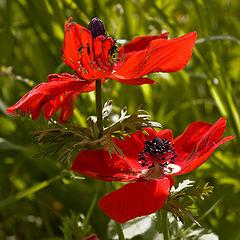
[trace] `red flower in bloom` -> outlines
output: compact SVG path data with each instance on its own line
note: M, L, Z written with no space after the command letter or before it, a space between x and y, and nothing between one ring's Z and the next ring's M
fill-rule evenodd
M35 87L14 105L7 109L8 114L14 113L16 114L20 111L24 114L31 114L33 119L37 119L40 114L42 106L44 115L47 120L61 107L61 112L59 120L61 122L68 119L72 115L75 97L82 92L93 91L95 88L94 80L101 79L104 81L108 78L130 85L152 84L156 82L148 78L142 76L155 72L175 72L183 69L191 57L196 38L196 32L189 33L181 37L168 40L168 33L161 34L157 36L149 36L136 38L128 44L120 48L118 56L120 60L114 58L116 47L114 38L109 37L101 20L97 18L92 19L87 29L76 23L72 22L70 17L65 26L65 37L63 47L63 61L74 70L75 75L71 75L66 73L60 74L52 74L48 76L47 83L42 83Z
M99 205L104 212L113 219L121 223L123 223L131 219L156 212L164 205L169 194L169 191L175 182L171 175L180 175L188 173L198 167L206 161L218 146L233 138L233 135L222 139L226 126L226 120L222 117L214 125L203 122L192 122L186 129L183 134L174 139L171 130L167 130L155 131L150 128L145 129L149 135L147 135L140 131L136 134L125 137L125 140L114 139L114 141L117 147L121 149L124 155L124 159L120 154L110 156L108 152L104 150L99 150L93 151L87 150L80 152L73 162L71 170L87 176L93 177L105 181L134 181L125 185L121 188L108 194L100 200Z

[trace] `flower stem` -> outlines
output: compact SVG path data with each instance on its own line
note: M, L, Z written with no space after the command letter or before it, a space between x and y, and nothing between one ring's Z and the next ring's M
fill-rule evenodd
M90 206L86 216L83 222L82 229L82 235L80 239L82 239L82 237L84 237L89 229L88 228L89 220L91 215L93 211L94 206L95 206L97 201L97 197L98 193L96 192L93 198Z
M97 122L97 126L99 131L98 138L101 138L103 135L103 128L102 111L102 104L101 87L101 79L97 79L99 80L96 80L96 108Z
M123 231L122 226L121 224L115 221L114 221L115 223L116 231L118 235L118 239L121 240L125 240ZM106 182L106 186L107 192L112 192L114 189L112 182Z
M115 225L118 236L118 239L121 240L125 240L123 231L122 226L121 224L115 221Z
M160 211L161 213L161 217L162 229L164 240L170 240L169 230L168 225L168 220L167 211Z

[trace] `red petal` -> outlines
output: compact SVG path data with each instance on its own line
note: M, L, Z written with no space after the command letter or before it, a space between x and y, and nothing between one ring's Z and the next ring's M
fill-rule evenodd
M46 119L48 119L54 114L55 114L61 105L65 98L69 99L70 102L70 95L66 96L66 92L64 92L54 98L55 99L50 100L43 105L43 112ZM64 73L60 75L56 74L52 74L48 75L47 82L61 81L78 80L78 79L76 75L71 75L67 73ZM61 120L60 122L62 122Z
M155 36L151 36L137 37L134 39L129 43L121 47L120 46L118 57L120 59L117 63L117 65L116 69L120 68L118 66L119 64L122 65L122 63L126 62L127 59L134 54L139 51L146 49L151 42L151 41L162 38L168 39L168 32L165 32L165 33Z
M103 35L99 36L93 40L93 44L95 57L94 61L96 61L95 65L94 65L97 71L105 76L110 74L112 72L113 68L113 60L109 58L111 48L113 47L114 43L113 39L110 37L105 38ZM99 68L100 66L100 70Z
M190 59L192 54L193 49L197 36L196 32L192 32L181 37L169 40L162 38L151 41L148 47L144 50L138 52L130 57L113 75L117 77L122 79L124 78L128 79L135 78L139 78L147 74L155 72L175 72L183 69Z
M207 147L212 147L221 140L222 137L226 129L226 119L224 118L220 118L206 133L201 139L201 141L199 142L195 153L205 151L203 150Z
M206 148L206 151L196 153L196 156L195 154L186 162L181 166L181 171L173 175L180 175L188 173L199 167L201 165L207 160L216 149L218 147L225 142L230 140L234 138L234 136L230 136L223 139L216 144L210 148L211 147Z
M72 116L74 107L74 102L77 95L83 92L87 92L95 90L95 82L90 83L89 81L85 88L80 90L81 91L69 91L71 92L66 91L56 97L54 98L56 99L51 100L44 104L43 108L43 112L46 119L49 119L61 106L61 112L59 118L59 122L63 122L67 120ZM67 73L63 73L59 75L57 74L50 74L48 77L47 82L60 81L79 80L79 78L75 75L71 75Z
M91 32L87 29L76 23L72 23L70 18L67 22L65 26L65 36L63 48L63 61L77 73L80 78L89 79L100 79L105 77L111 73L113 68L113 64L111 61L110 51L114 44L112 37L107 37L99 36L93 40L92 39Z
M225 142L231 140L234 136L227 137L221 140L222 137L226 128L226 121L224 118L220 118L214 125L210 125L199 122L195 123L203 126L199 130L195 129L199 134L193 133L193 137L190 137L190 144L186 138L190 132L188 129L188 134L182 134L186 136L180 136L175 146L183 145L182 152L184 148L187 152L184 157L184 155L181 151L181 156L175 159L177 164L181 166L181 171L175 174L178 175L187 173L198 167L206 161L215 150L219 146ZM193 151L196 146L196 150L189 160L186 159L193 153L186 149L189 147ZM191 131L194 131L194 127L190 127ZM180 149L176 147L176 152ZM205 130L204 126L205 124Z
M169 194L169 191L174 183L174 179L170 177L163 177L163 178L150 181L140 181L129 183L125 185L121 188L115 191L110 193L101 199L99 203L100 208L111 218L120 223L123 223L132 219L142 216L151 214L159 210L165 203Z
M59 122L61 122L61 123L69 119L73 114L74 106L74 102L77 96L76 94L72 95L73 94L68 94L63 100L61 106L61 112L59 118Z
M196 147L198 143L204 135L212 126L212 124L204 122L198 121L192 123L188 126L184 132L184 133L177 137L174 141L176 153L178 154L178 158L176 160L179 162L184 161L189 158L193 151Z
M168 32L166 32L164 33L159 35L153 36L149 36L137 37L132 40L132 41L125 45L120 48L119 51L120 56L122 56L124 54L135 51L139 51L143 50L148 47L148 46L151 42L151 41L162 38L167 39L168 39Z
M102 150L96 150L94 151L86 150L79 153L77 157L73 161L72 165L71 170L86 176L99 179L105 181L126 181L135 180L136 178L128 174L132 170L129 166L120 155L118 156L114 154L110 157L109 152Z
M7 111L8 114L15 113L17 116L19 109L24 114L31 114L34 121L40 116L42 106L47 103L47 106L45 110L45 113L48 118L50 116L60 107L59 98L64 92L78 93L82 92L87 91L87 87L89 86L89 81L83 80L78 79L77 81L74 75L73 78L69 78L61 77L61 75L53 75L58 77L60 81L54 81L40 84L35 87L29 92L22 97L16 104L8 108ZM51 103L49 106L49 100ZM52 109L49 107L52 106Z

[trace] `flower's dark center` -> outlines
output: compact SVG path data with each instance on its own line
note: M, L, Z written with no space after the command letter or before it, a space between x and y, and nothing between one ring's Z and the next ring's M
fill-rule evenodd
M88 31L89 29L92 35L92 39L94 39L99 36L102 35L105 37L107 37L107 33L105 27L103 23L99 18L96 17L92 19L88 26Z
M108 36L107 32L103 23L99 18L96 17L92 19L88 26L88 31L89 29L92 35L92 39L94 39L99 36L102 35L106 38ZM114 44L110 51L111 56L112 55L116 52L117 52L117 48L116 43L117 42L113 37L114 43Z
M160 166L164 167L168 165L170 163L175 163L175 158L179 156L178 155L175 151L173 147L174 147L174 144L170 144L172 143L167 139L162 139L158 137L156 137L151 141L147 140L143 143L145 143L144 151L143 151L138 155L139 157L138 161L140 162L142 167L148 166L148 168L154 167L156 162L159 162Z

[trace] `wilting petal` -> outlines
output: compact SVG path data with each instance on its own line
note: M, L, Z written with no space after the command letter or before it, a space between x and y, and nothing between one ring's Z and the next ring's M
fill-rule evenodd
M57 103L58 101L53 101L65 92L79 93L86 91L87 87L89 86L90 82L85 80L75 80L75 76L73 81L71 78L68 82L65 77L63 81L55 81L44 83L39 84L26 94L14 105L8 108L7 111L8 114L14 113L17 115L19 110L24 114L31 114L33 120L35 120L40 116L42 106L48 102L53 100L51 103L53 107L53 110L51 110L49 104L45 112L46 116L51 116L56 110L59 106Z
M128 173L133 171L120 155L118 156L114 154L110 157L109 152L102 150L97 150L93 151L89 150L85 150L80 152L74 160L71 169L72 170L83 175L99 179L105 181L129 181L137 179Z
M73 103L71 100L72 93L70 96L69 92L66 96L66 92L64 92L53 98L55 99L50 100L43 105L43 109L44 117L47 119L49 119L52 115L56 113L57 111L62 105L62 102L67 101L65 100L69 101L69 104ZM71 75L67 73L62 73L64 74L52 74L48 75L47 82L51 82L58 81L56 82L64 81L75 80L79 80L79 78L75 75ZM65 113L64 115L69 115L69 117L73 114L70 114L71 110L72 110L70 105L69 107L69 113L67 114ZM60 123L61 122L63 122L63 120L68 120L66 119L62 119L65 117L60 117L61 119ZM63 107L62 107L61 114L63 114Z
M125 78L128 79L135 78L139 78L149 73L158 72L175 72L183 69L190 59L192 54L193 49L197 36L196 32L193 32L180 37L168 40L163 38L161 38L151 41L147 49L140 51L135 54L131 55L128 59L113 75L121 79Z
M169 191L174 183L173 177L169 176L158 179L150 181L140 181L129 183L125 185L121 188L115 191L110 193L101 199L99 203L100 208L110 217L119 223L123 223L134 218L142 216L151 214L159 210L163 206L166 201Z
M72 95L73 94L68 94L64 99L62 102L61 106L61 110L59 118L59 122L61 123L69 119L73 114L74 106L74 102L77 96L76 94Z
M205 162L216 149L218 147L225 142L231 140L234 136L227 137L221 140L226 128L226 120L223 118L221 118L213 125L208 126L202 122L198 122L194 124L199 124L199 131L195 128L196 134L192 133L194 137L190 138L190 144L186 138L187 136L187 132L184 136L180 136L178 140L176 144L176 150L179 149L177 146L182 144L182 149L187 149L188 146L193 151L195 147L197 148L189 160L188 158L192 153L185 154L185 157L181 156L178 158L176 158L176 164L181 166L181 171L175 174L178 175L187 173L198 167ZM199 133L199 137L197 140L197 133ZM184 139L186 140L184 145ZM181 143L178 141L183 141Z
M63 122L67 120L72 116L74 108L74 102L78 94L95 90L95 82L86 82L88 83L85 88L83 88L78 91L65 91L59 95L54 98L53 100L49 100L48 102L44 104L43 108L43 112L46 119L49 119L53 114L57 112L60 106L61 108L61 112L59 118L59 122ZM47 79L47 82L62 81L76 80L76 81L80 80L81 81L76 75L71 75L67 73L64 73L60 74L50 74Z
M114 44L114 40L110 37L99 36L92 40L91 32L87 29L78 24L70 21L73 20L70 18L67 22L65 26L65 35L63 49L63 61L75 71L80 78L89 79L100 79L107 76L112 72L113 68L113 64L110 52Z

